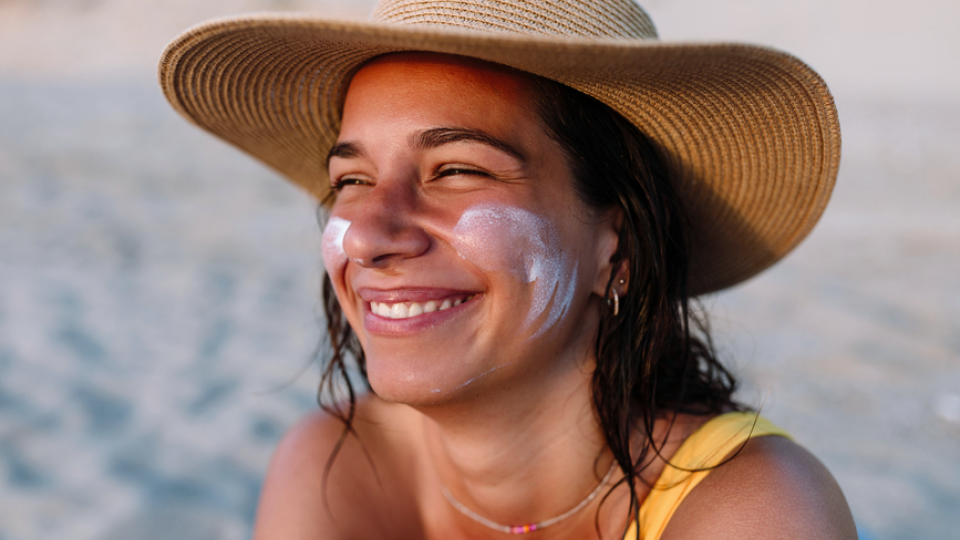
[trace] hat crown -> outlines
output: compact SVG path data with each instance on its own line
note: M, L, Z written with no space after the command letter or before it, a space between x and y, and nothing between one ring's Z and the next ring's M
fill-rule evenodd
M489 33L558 36L580 38L635 39L653 39L657 37L655 27L646 12L632 0L539 0L381 0L373 11L372 19L377 22L449 29L464 29Z

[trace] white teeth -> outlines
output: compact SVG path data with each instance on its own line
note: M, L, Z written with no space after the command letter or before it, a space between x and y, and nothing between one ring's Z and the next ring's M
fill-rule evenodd
M396 303L391 308L390 317L394 319L400 319L408 317L408 307L403 303Z
M371 312L384 318L397 319L404 319L418 316L425 313L432 313L438 311L442 311L461 304L466 301L471 299L472 296L465 298L458 298L453 300L445 299L440 303L434 300L428 301L422 304L417 302L388 304L384 303L371 302L370 305Z

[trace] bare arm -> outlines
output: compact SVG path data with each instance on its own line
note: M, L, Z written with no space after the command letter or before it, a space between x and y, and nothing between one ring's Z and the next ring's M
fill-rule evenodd
M416 485L412 475L417 468L408 447L399 443L407 434L399 414L409 410L402 406L391 406L369 395L358 400L353 433L345 438L324 482L324 471L343 432L344 425L340 420L321 411L310 414L286 434L274 454L263 487L254 530L254 540L339 540L350 538L408 539L422 535L417 501L413 491Z
M323 497L323 469L343 428L339 421L321 412L317 412L307 417L289 431L278 446L271 461L261 494L253 536L255 540L297 540L320 539L335 540L345 537L337 534L330 515L325 509Z
M708 475L681 504L665 529L662 540L752 540L769 539L790 540L795 539L856 540L857 534L851 513L839 486L824 466L805 449L783 437L760 437L750 441L740 454Z

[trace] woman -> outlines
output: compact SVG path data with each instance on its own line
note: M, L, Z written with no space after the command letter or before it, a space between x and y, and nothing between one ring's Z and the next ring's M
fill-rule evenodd
M338 23L303 17L261 16L215 22L191 30L167 48L160 76L169 100L187 117L273 166L324 201L325 301L332 353L321 385L325 407L290 431L276 452L262 493L255 538L496 538L519 533L548 538L856 538L843 494L825 469L781 430L733 402L734 380L718 362L688 305L690 297L741 282L778 260L810 230L822 210L836 176L839 141L833 101L815 73L789 55L751 46L660 45L644 12L628 1L554 2L424 2L382 1L374 24ZM372 392L358 397L347 375L352 362Z

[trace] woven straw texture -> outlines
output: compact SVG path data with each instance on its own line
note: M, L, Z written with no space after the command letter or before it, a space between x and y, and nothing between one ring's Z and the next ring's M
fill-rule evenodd
M661 43L647 14L629 0L550 1L500 0L426 1L385 0L375 9L373 23L330 21L317 16L260 14L211 21L188 30L168 46L160 61L160 82L167 99L187 119L254 156L319 198L327 195L326 154L338 136L340 109L352 74L366 61L389 52L426 51L463 55L503 64L561 82L604 102L639 127L660 147L690 217L690 292L697 295L729 287L760 272L784 256L808 234L826 206L836 178L840 155L839 125L832 97L818 74L793 56L767 48L740 44Z

